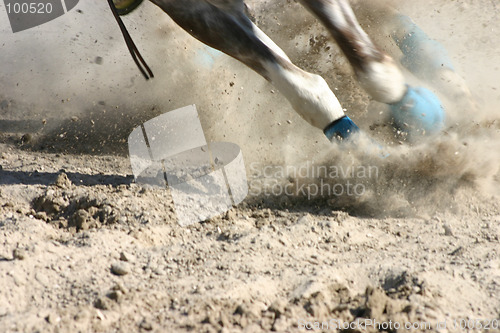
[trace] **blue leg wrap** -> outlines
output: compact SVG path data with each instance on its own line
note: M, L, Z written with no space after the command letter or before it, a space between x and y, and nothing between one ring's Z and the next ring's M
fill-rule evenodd
M360 131L359 127L347 116L345 116L337 120L332 123L324 129L324 133L329 140L331 141L335 140L339 141L346 140L353 134Z

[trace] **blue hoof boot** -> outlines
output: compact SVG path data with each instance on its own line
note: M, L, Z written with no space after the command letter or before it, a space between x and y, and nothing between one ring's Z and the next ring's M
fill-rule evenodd
M382 158L387 158L390 154L385 151L384 147L374 140L368 137L360 135L362 132L359 128L348 116L345 116L335 121L324 130L324 133L331 142L346 142L353 143L360 148L362 152L371 155L375 155ZM341 147L346 148L343 144Z
M337 120L332 123L324 129L324 133L329 140L333 142L334 141L341 141L349 139L350 136L360 131L359 127L347 116L345 116Z
M444 127L445 114L444 109L438 97L429 90L421 87L413 88L408 86L408 90L402 100L397 103L390 105L392 116L397 129L407 134L411 141L419 137L432 135L440 132Z

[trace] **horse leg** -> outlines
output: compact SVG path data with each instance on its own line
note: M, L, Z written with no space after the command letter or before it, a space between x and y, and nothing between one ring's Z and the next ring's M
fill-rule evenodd
M374 43L359 24L347 0L299 0L303 5L317 17L329 31L350 62L361 86L377 101L390 104L401 100L406 90L405 81L403 75L390 56L382 52Z
M362 87L376 100L390 105L396 127L408 133L409 137L414 138L425 135L438 133L444 126L444 111L438 98L430 90L420 87L413 88L407 85L402 73L391 57L380 50L360 26L347 0L300 0L300 2L322 22L332 35L350 62Z
M340 103L323 78L317 75L306 72L295 66L281 49L274 42L252 23L245 13L245 6L242 0L150 0L165 11L175 22L198 40L235 58L248 66L273 84L289 101L296 112L312 125L323 130L340 119L346 119Z

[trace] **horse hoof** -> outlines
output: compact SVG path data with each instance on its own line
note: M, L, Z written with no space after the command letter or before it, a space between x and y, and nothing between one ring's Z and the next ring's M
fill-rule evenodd
M406 93L400 102L391 105L391 113L394 120L394 124L397 129L407 134L411 141L419 137L433 135L439 133L444 127L445 114L443 106L437 96L428 89L421 87L413 88L409 86Z
M324 129L324 133L329 140L333 142L336 141L340 142L348 139L355 133L360 131L359 127L347 116L345 116L337 120L332 123Z

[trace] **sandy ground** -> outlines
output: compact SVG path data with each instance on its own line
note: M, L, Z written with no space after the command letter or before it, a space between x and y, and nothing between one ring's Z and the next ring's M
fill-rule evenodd
M460 73L467 81L478 107L473 113L448 100L448 127L444 135L409 146L383 124L385 111L358 88L347 63L321 27L292 1L252 2L258 24L284 48L298 65L325 76L349 114L370 134L385 145L391 156L384 158L364 146L343 148L331 145L297 117L279 93L254 74L226 57L215 57L213 64L198 64L196 58L203 47L178 30L164 15L147 3L127 22L157 75L154 82L142 82L109 15L84 29L80 24L94 15L92 6L81 4L82 13L65 16L29 34L13 34L2 24L2 69L0 106L0 332L301 332L307 328L315 331L388 332L422 331L457 332L473 331L500 332L500 189L498 51L499 13L495 2L485 0L429 1L400 5L449 49ZM243 151L250 187L249 198L221 216L186 227L178 226L172 199L168 190L140 186L134 182L127 153L126 138L133 128L156 115L195 102L208 140L237 142ZM312 191L325 184L342 186L358 185L359 194L321 195ZM288 185L294 195L272 193ZM142 27L146 17L155 17L146 26ZM384 44L383 33L375 37Z

